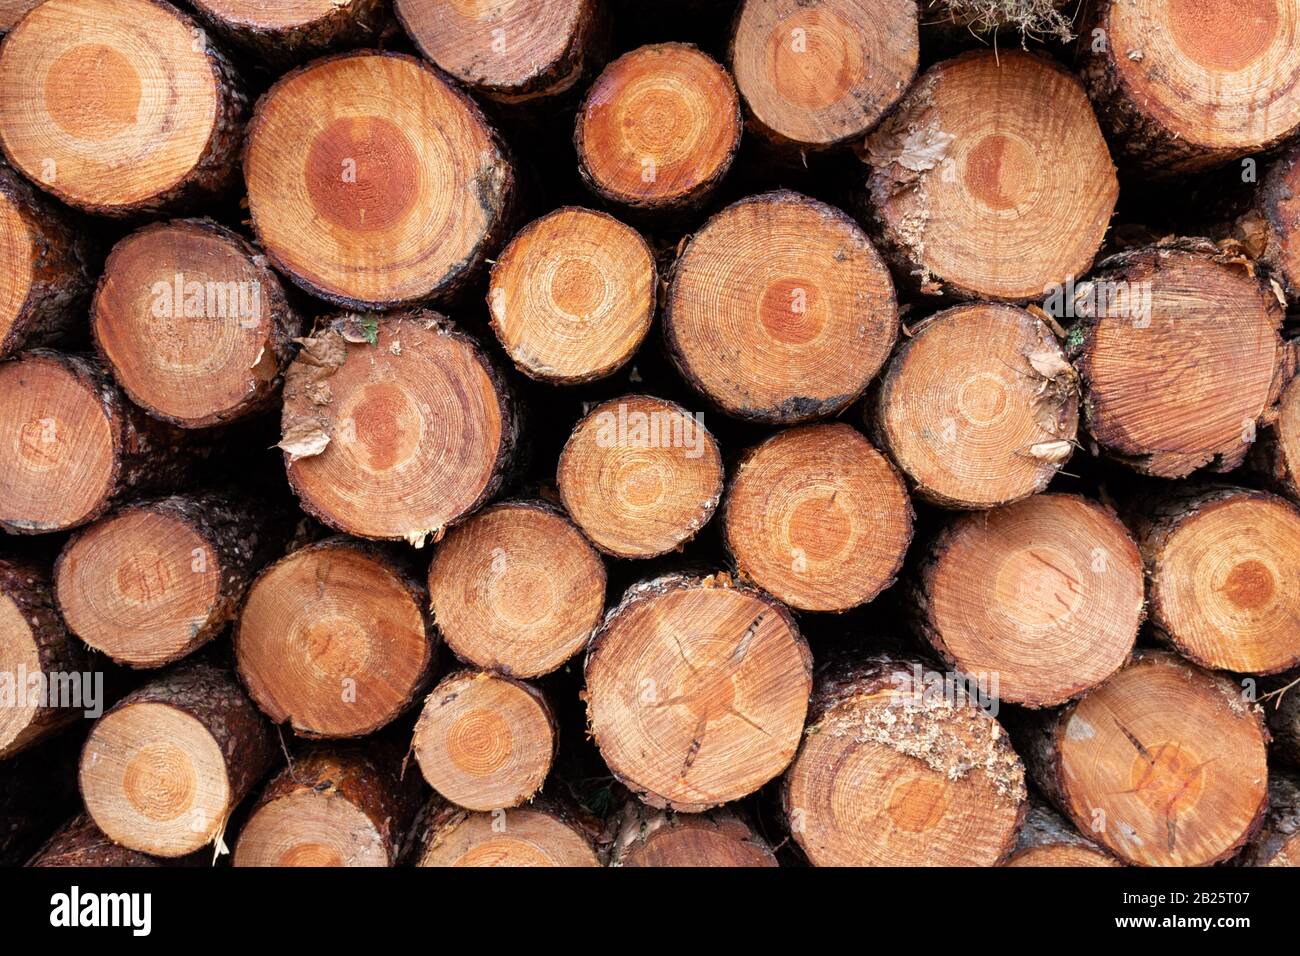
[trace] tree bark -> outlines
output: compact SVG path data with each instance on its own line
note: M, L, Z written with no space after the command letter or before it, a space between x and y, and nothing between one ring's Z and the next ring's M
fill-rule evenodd
M415 45L434 64L488 100L514 107L555 99L590 79L604 55L605 13L597 0L559 0L539 6L526 0L510 0L487 7L459 4L449 0L395 0L395 13Z
M194 19L162 0L52 0L31 11L9 34L0 57L0 139L11 164L33 182L65 202L98 215L128 217L151 215L224 196L234 188L247 101L229 61L210 43ZM107 144L96 153L85 150L87 140ZM96 38L94 45L83 41L88 34Z
M155 417L186 428L205 428L242 418L274 404L301 322L288 303L283 287L261 252L230 230L204 218L151 224L118 242L109 256L92 305L91 327L99 353L129 398Z
M1021 51L973 51L934 65L917 82L894 113L867 139L864 158L870 164L868 215L872 218L886 255L914 290L969 299L1024 302L1044 297L1052 286L1088 272L1106 233L1118 194L1118 183L1104 139L1078 80L1053 62ZM1052 162L1042 162L1041 155L1067 141L1071 148Z
M294 733L306 737L339 738L362 737L380 729L404 713L429 684L436 652L437 633L427 615L427 592L405 559L389 548L334 536L300 548L262 571L249 589L233 635L238 672L256 704L276 724L289 723Z
M302 349L286 371L280 448L284 451L289 482L305 511L339 531L374 539L403 540L419 548L429 536L438 541L448 527L476 510L499 491L514 460L520 425L507 382L485 351L444 317L431 311L415 310L380 319L347 315L328 321L302 343ZM377 499L388 504L375 509Z
M1270 279L1277 281L1290 305L1300 305L1300 234L1295 225L1300 216L1300 146L1289 150L1272 164L1257 188L1254 203L1234 222L1233 235L1244 244L1245 251L1263 267Z
M1280 393L1286 355L1278 333L1283 315L1276 297L1255 275L1250 261L1221 252L1206 240L1174 240L1118 254L1102 262L1089 282L1078 287L1075 308L1080 323L1070 333L1072 355L1079 373L1088 428L1095 441L1113 457L1148 475L1179 479L1202 467L1225 472L1240 465L1256 438L1258 423L1272 419Z
M492 329L517 368L531 378L550 384L582 384L609 376L625 365L643 342L654 318L659 281L653 253L638 232L606 214L568 205L535 220L513 238L492 266L488 298Z
M419 808L420 794L416 776L403 774L401 755L372 741L366 744L311 745L266 785L239 834L232 860L235 867L276 866L363 866L382 867L395 865L407 830Z
M143 853L165 857L181 857L216 841L219 849L229 816L270 768L276 749L269 726L231 674L210 663L198 661L173 670L127 695L94 726L82 751L79 779L84 805L95 823L114 842Z
M1121 865L1114 857L1083 836L1067 821L1045 804L1035 799L1031 799L1026 819L1019 832L1014 852L1003 865L1011 867L1113 867Z
M1195 4L1139 5L1110 0L1096 0L1080 31L1079 68L1113 144L1124 160L1149 178L1170 178L1196 172L1268 150L1300 128L1300 49L1291 41L1300 25L1300 12L1290 5L1239 3L1234 0L1200 0Z
M923 549L914 576L909 579L909 607L917 633L958 671L996 681L996 693L1002 700L1035 708L1059 705L1088 691L1115 673L1129 658L1144 616L1143 564L1136 545L1116 515L1105 506L1076 495L1045 493L995 511L958 516Z
M1269 808L1261 828L1237 859L1241 865L1260 867L1300 867L1300 778L1295 773L1274 769L1269 777Z
M555 671L583 647L602 619L606 588L606 569L601 557L559 508L541 500L520 500L491 505L449 532L435 551L428 578L431 607L443 639L454 653L469 664L510 677L531 678Z
M1003 730L968 688L917 659L879 655L859 662L843 660L824 665L818 676L803 743L783 782L783 808L792 836L814 866L915 865L988 866L1001 862L1011 852L1025 809L1024 769Z
M277 268L311 294L350 310L386 309L459 294L475 281L485 260L506 236L516 182L504 145L472 100L424 62L403 54L356 51L317 60L282 77L258 103L247 131L244 165L251 219L261 245ZM347 88L351 95L339 98L337 90Z
M85 650L68 632L55 606L48 574L30 563L0 558L0 705L0 759L8 758L64 728L93 706L93 701L61 700L61 691L93 691L83 683L92 679ZM31 680L39 679L42 692L36 693ZM65 678L80 682L66 684Z
M20 866L30 858L54 828L80 809L76 781L77 759L84 734L73 728L40 746L0 761L0 866L9 867Z
M1277 405L1276 416L1271 419L1266 416L1256 444L1248 455L1248 463L1270 488L1300 504L1300 375L1291 373L1288 383L1283 389ZM1294 340L1289 345L1288 369L1300 364L1300 346Z
M791 424L836 414L857 399L886 360L898 334L898 309L890 273L860 227L842 211L798 193L782 190L742 199L715 215L688 240L674 267L663 318L666 347L680 373L696 390L731 416L771 424Z
M632 586L590 641L585 668L589 730L613 775L650 806L697 813L745 797L782 772L794 757L807 709L812 680L810 651L788 611L773 599L733 582L723 573L704 578L670 575Z
M803 426L785 430L746 452L733 474L721 515L723 541L742 579L749 580L794 609L812 611L844 611L874 599L896 580L912 537L913 512L905 484L890 462L850 425L839 423Z
M1259 711L1230 679L1203 670L1165 651L1141 651L1122 671L1078 701L1056 711L1018 713L1008 723L1037 786L1083 832L1087 832L1124 861L1136 865L1200 866L1219 862L1233 856L1257 830L1267 806L1266 732Z
M744 0L737 14L730 39L729 62L748 116L748 127L779 147L792 151L818 151L864 136L897 102L916 76L920 51L917 0L814 0Z
M644 213L682 213L697 207L725 176L735 157L741 136L742 120L736 87L729 74L716 62L689 43L665 43L640 47L616 59L596 78L578 112L574 141L584 182L596 194L609 203Z
M661 810L653 810L632 799L622 809L617 822L618 828L611 854L610 865L633 867L775 867L779 864L770 847L738 813L724 808L696 814L677 814Z
M525 807L497 810L491 813L472 812L452 804L435 795L424 811L414 830L412 843L415 865L422 867L597 867L603 865L595 849L593 824L578 811L565 803L541 796Z
M285 523L263 506L235 500L221 493L175 496L127 505L71 538L54 568L58 602L70 628L85 642L118 663L137 668L155 668L179 660L213 640L234 618L252 577L279 551L287 537Z
M377 38L387 19L384 0L318 0L313 4L296 4L294 8L280 11L260 0L191 0L199 19L226 41L239 48L262 65L281 68L344 47L369 46Z
M458 670L443 678L426 699L413 738L412 751L426 781L440 796L468 810L489 811L523 805L539 791L551 768L557 746L558 724L542 693L528 684L482 671Z
M1077 436L1079 399L1077 376L1047 325L1027 310L980 302L944 310L917 325L892 360L868 408L868 420L879 442L907 475L917 495L928 503L954 509L985 509L1009 504L1045 490L1069 459Z
M24 348L59 345L74 335L81 323L93 283L90 270L91 243L71 216L39 193L6 167L0 167L0 223L4 227L0 241L0 359L6 358Z
M171 865L199 866L207 863L203 854L197 853L174 859L156 858L114 843L97 827L88 815L82 811L57 830L26 865L33 867L117 868L161 867Z
M565 509L594 545L604 553L621 558L648 558L666 554L692 539L715 513L723 490L723 468L717 444L700 419L677 404L647 395L627 395L600 404L578 423L565 445L557 468L558 490Z

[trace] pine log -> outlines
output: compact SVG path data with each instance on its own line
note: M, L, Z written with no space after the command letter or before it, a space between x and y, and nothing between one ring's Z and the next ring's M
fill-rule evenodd
M48 575L33 564L0 558L0 759L8 758L69 725L95 704L84 696L95 689L83 684L92 678L83 646L70 636L55 606ZM64 698L63 692L79 692L83 699L79 701Z
M996 865L1011 852L1025 808L1024 768L1001 727L962 685L929 671L922 661L880 656L859 663L839 661L819 673L804 741L784 780L783 806L792 836L814 866Z
M973 51L935 65L920 78L897 109L866 141L870 210L883 241L883 250L912 285L925 292L1020 303L1042 297L1050 286L1087 273L1105 235L1118 193L1116 174L1088 100L1075 77L1051 61L1022 51Z
M1300 671L1274 679L1280 685L1273 688L1272 696L1265 707L1274 752L1281 761L1300 770L1300 692L1296 692L1300 684Z
M372 741L364 745L315 745L291 759L290 765L273 778L258 797L242 829L234 849L232 862L235 867L383 867L395 865L406 831L419 807L420 790L413 774L403 778L400 755Z
M859 397L888 357L898 335L898 312L893 283L883 262L857 223L842 211L798 193L782 190L742 199L714 216L691 237L675 264L663 318L665 340L671 356L686 381L729 415L760 422L788 424L836 414Z
M741 816L732 810L721 809L691 814L678 814L661 810L653 810L632 799L624 807L619 816L614 844L611 853L611 865L631 867L724 867L728 868L775 867L779 864L770 847Z
M264 0L190 0L200 20L226 41L238 47L261 65L281 67L316 56L334 49L367 45L376 39L385 21L385 0L293 0L268 3Z
M0 457L0 528L14 534L38 534L69 529L92 522L128 496L176 488L201 462L202 448L188 443L178 429L152 419L129 402L99 363L90 357L35 348L0 364L0 446L14 451Z
M566 805L542 798L525 807L473 813L435 796L422 815L414 836L414 855L417 867L597 867L602 865L594 846L590 825L575 811Z
M1298 146L1287 151L1271 165L1257 189L1255 201L1234 223L1232 235L1244 244L1246 252L1265 268L1270 278L1278 282L1291 305L1300 305L1300 225L1300 150Z
M151 224L120 241L109 255L91 308L91 326L99 352L130 399L155 417L184 427L201 428L232 421L268 407L275 400L289 358L291 340L300 333L300 324L266 258L234 232L209 220L181 220Z
M200 865L206 861L200 853L175 859L157 858L116 844L100 830L86 813L82 812L70 820L51 836L26 865L33 867L122 868L158 867L172 865Z
M917 325L892 360L867 414L883 447L909 478L919 498L946 508L979 509L1009 504L1044 490L1070 457L1077 433L1079 399L1076 375L1047 325L1028 311L1004 305L977 303L950 308Z
M1274 674L1300 663L1300 508L1284 499L1261 491L1225 486L1193 486L1148 499L1135 511L1134 524L1150 583L1150 612L1157 634L1190 660L1212 669L1255 674Z
M473 278L507 226L515 179L503 145L473 102L424 62L402 54L359 51L317 60L282 77L258 103L247 131L244 165L250 214L259 242L273 263L306 291L346 309L381 309L457 293Z
M583 647L601 620L605 603L606 569L600 556L559 508L540 500L519 500L492 505L450 531L436 549L428 574L430 605L443 640L459 658L475 666L514 677L531 678L555 671Z
M425 779L441 797L469 810L484 811L521 806L539 791L551 768L557 746L558 726L549 704L538 690L523 682L482 671L458 670L443 678L426 699L410 747Z
M30 180L67 203L103 216L133 216L156 213L224 195L234 186L247 102L230 65L192 18L162 0L48 0L29 13L8 35L0 55L0 144L12 164Z
M1037 786L1077 826L1131 865L1204 866L1230 858L1255 832L1267 807L1266 733L1257 708L1230 679L1201 669L1166 651L1142 651L1120 672L1080 700L1057 711L1020 713L1011 728Z
M596 78L578 112L574 139L583 179L592 191L609 202L644 211L659 212L681 211L697 206L718 183L731 166L741 138L742 120L736 88L728 72L691 44L673 42L640 47L616 59Z
M717 574L704 578L670 575L632 586L592 639L585 666L589 730L613 775L649 806L685 812L703 811L746 796L785 770L797 750L812 686L811 655L788 610L759 592L732 583L727 575Z
M57 345L74 333L84 320L84 310L93 285L89 262L91 245L80 226L63 210L6 167L0 166L0 358L8 357L23 348Z
M912 537L913 512L904 482L887 459L850 425L835 423L785 429L744 454L730 482L721 516L724 542L742 579L749 580L794 609L814 611L842 611L870 601L895 581Z
M421 53L440 68L487 99L507 105L529 104L557 97L589 79L603 51L603 6L594 0L550 0L542 5L528 0L500 0L491 4L465 3L454 0L394 0L394 12Z
M276 749L269 726L231 674L209 663L199 662L180 667L127 695L95 724L82 751L79 779L84 805L97 826L116 843L154 856L180 857L221 839L229 816L270 767Z
M597 549L620 558L648 558L668 553L692 538L713 517L723 490L723 469L717 444L701 420L677 404L645 395L627 395L598 405L577 425L565 445L557 469L558 489L565 508Z
M497 492L513 459L519 425L505 380L483 350L439 314L415 309L382 319L345 316L329 321L302 342L302 350L286 371L281 440L289 481L304 510L339 531L375 539L404 540L420 548L428 536L438 541L446 527L477 509Z
M73 537L61 551L54 573L57 601L70 629L86 643L116 662L138 668L154 668L179 660L211 641L233 620L253 575L273 556L284 539L264 509L219 493L165 497L124 506Z
M748 115L750 128L779 146L801 150L819 150L863 136L891 109L912 83L918 67L920 49L917 0L743 0L736 17L730 43L729 62Z
M1300 129L1300 46L1294 41L1300 28L1300 6L1268 0L1174 0L1158 4L1096 0L1080 29L1080 69L1099 114L1123 160L1150 177L1177 177L1267 150Z
M1067 821L1045 804L1031 798L1029 811L1018 835L1014 852L1003 865L1010 867L1115 867L1121 865L1115 858L1084 837Z
M1089 282L1076 290L1075 310L1080 321L1070 335L1090 435L1109 453L1139 471L1161 478L1179 478L1205 466L1224 472L1240 465L1257 436L1258 422L1271 418L1280 393L1286 354L1278 332L1283 314L1275 295L1255 276L1248 261L1222 254L1210 243L1197 240L1179 240L1117 254L1103 262Z
M1283 389L1278 403L1276 416L1271 420L1267 418L1248 459L1252 467L1272 489L1294 501L1300 502L1300 374L1292 376ZM1300 351L1296 351L1296 357L1300 359ZM1290 345L1295 349L1295 342Z
M77 761L84 734L81 727L74 727L36 747L32 747L13 757L0 760L0 867L19 867L31 858L51 832L70 816L81 809L76 780Z
M1260 867L1300 867L1300 775L1272 768L1269 778L1269 808L1259 831L1235 861L1241 865Z
M264 570L251 585L233 635L238 671L253 700L275 724L289 723L296 734L308 737L345 738L365 736L392 722L429 685L438 636L424 610L427 600L424 586L395 554L377 545L336 537L303 546Z
M1144 585L1142 561L1135 543L1110 508L1074 494L1043 494L991 512L964 514L948 525L924 551L909 588L916 629L941 656L961 672L998 682L995 693L1003 700L1032 707L1056 706L1076 697L1114 674L1128 660L1143 619Z
M492 329L517 368L529 377L552 384L579 384L606 377L621 368L642 345L654 316L658 286L656 264L649 245L635 230L604 213L567 205L535 220L514 237L492 265L488 298Z

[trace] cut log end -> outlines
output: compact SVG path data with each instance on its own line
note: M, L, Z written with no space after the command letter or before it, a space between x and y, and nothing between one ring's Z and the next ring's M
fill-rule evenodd
M866 148L873 213L895 262L923 291L1015 302L1041 298L1050 286L1087 273L1102 242L1118 195L1117 177L1087 97L1072 74L1044 59L1018 51L979 51L941 62L920 78L898 109L869 137ZM1071 148L1049 163L1042 156L1064 141Z
M297 550L265 570L251 586L234 637L238 668L251 696L274 723L288 722L298 734L316 737L359 737L386 725L405 709L425 685L433 658L433 644L425 622L423 589L377 549L343 539L331 539Z
M104 214L132 214L188 197L192 188L210 191L224 184L233 168L238 118L244 106L243 96L233 89L226 68L194 22L171 5L143 0L51 0L29 13L9 35L0 56L0 142L11 161L25 176L70 204Z
M593 638L585 667L589 723L592 735L612 772L650 806L689 812L706 810L748 795L785 769L797 749L811 689L811 657L789 613L779 604L755 591L733 586L722 575L707 578L665 577L632 588Z
M1152 620L1162 635L1187 657L1211 669L1270 675L1300 663L1300 638L1296 626L1300 611L1300 509L1280 497L1252 490L1225 488L1154 503L1159 510L1143 526L1142 543L1150 574Z
M837 413L858 398L886 360L898 334L898 314L893 284L885 265L857 224L840 210L797 193L780 191L743 199L714 216L692 238L676 263L664 315L664 336L670 353L686 380L730 415L768 423L795 423Z
M889 365L872 415L882 442L924 500L949 508L982 509L1009 503L1043 491L1070 457L1077 434L1079 401L1077 377L1062 348L1045 324L1028 312L1014 307L979 303L943 311L918 327Z
M225 758L220 747L203 723L189 714L162 703L148 702L129 705L105 716L94 726L83 753L80 776L83 798L92 817L113 841L153 855L172 857L188 854L211 842L221 831L233 803Z
M815 866L996 865L1010 852L1025 805L1024 769L997 721L953 685L944 694L926 686L922 663L882 659L845 673L823 677L816 694L807 734L784 783L784 808L792 836Z
M447 526L474 510L498 490L513 454L516 427L505 383L478 346L436 313L420 311L380 320L347 315L311 337L286 372L280 448L285 452L289 481L306 510L338 530L364 537L408 541L419 548L429 535L439 538Z
M374 38L383 24L383 0L295 0L270 4L260 0L193 0L193 5L203 20L228 40L256 58L260 64L274 66L298 61L347 44L359 46Z
M1035 707L1056 706L1096 685L1114 673L1129 658L1143 617L1144 585L1142 562L1137 547L1117 517L1103 506L1075 495L1042 494L995 511L961 516L936 540L922 566L915 596L919 631L962 672L997 680L996 694L1003 700Z
M599 9L592 0L557 0L541 5L525 0L507 0L489 5L445 0L395 0L395 13L420 51L443 70L490 99L513 105L557 96L573 88L582 77L595 50L593 40Z
M357 52L321 59L286 75L261 99L249 128L244 164L251 218L267 254L304 289L348 308L382 308L452 293L473 274L504 226L513 190L513 175L502 146L476 106L428 65L406 55Z
M731 43L730 62L741 95L757 130L779 144L810 149L825 148L865 134L895 104L914 79L919 60L918 10L916 0L889 0L880 4L861 0L821 0L812 4L796 0L747 0L740 9Z
M37 349L0 365L0 441L14 453L0 457L0 525L9 531L36 533L60 530L83 524L105 510L116 489L120 464L121 425L113 397L106 401L81 359Z
M724 810L695 814L676 814L664 811L652 811L635 801L624 809L612 854L611 865L634 867L718 867L733 868L776 867L778 863L769 845L737 814Z
M1245 700L1241 689L1225 678L1203 671L1166 652L1147 653L1088 695L1058 720L1048 740L1059 775L1049 782L1075 823L1129 863L1143 865L1204 866L1231 857L1256 828L1267 804L1266 734L1256 708Z
M1084 56L1085 72L1092 94L1127 158L1148 174L1167 177L1193 172L1270 148L1300 127L1300 48L1293 40L1300 27L1300 11L1294 4L1263 0L1173 0L1150 9L1112 0L1095 5L1091 27L1104 31L1107 42ZM1268 108L1261 108L1260 90L1268 90Z
M738 147L742 124L737 93L731 78L719 64L689 44L667 43L637 48L614 61L597 78L578 113L575 140L584 178L597 193L609 201L633 207L657 209L687 206L699 200L727 173Z
M493 266L488 299L493 330L518 368L533 379L560 384L582 383L608 376L624 365L640 346L650 327L655 309L658 281L656 267L649 247L636 231L604 213L566 206L535 221L514 237Z
M206 220L186 220L149 226L121 240L110 255L92 306L91 326L99 349L120 385L133 401L157 417L185 427L205 427L233 420L265 407L274 395L299 323L291 313L278 278L252 246L224 227Z
M1084 837L1071 824L1046 805L1036 800L1031 800L1029 811L1018 835L1015 852L1001 865L1009 867L1058 867L1081 868L1114 867L1122 865L1118 860Z
M579 651L601 620L605 599L606 571L600 556L559 510L538 502L520 501L492 506L452 530L438 546L429 571L430 603L443 639L457 656L479 667L518 677L535 677L553 671Z
M178 658L214 634L224 621L213 622L221 595L222 569L205 535L181 516L168 510L141 506L129 508L89 528L70 543L60 563L56 579L60 606L71 629L91 646L115 660L139 667L156 667Z
M1273 410L1280 386L1283 351L1278 332L1283 316L1278 301L1241 262L1221 259L1214 247L1188 240L1173 246L1157 246L1119 254L1103 263L1084 295L1077 360L1089 430L1108 452L1140 471L1160 478L1181 478L1204 466L1227 471L1241 463L1257 436L1257 423Z
M542 809L523 807L490 813L444 812L428 832L417 862L420 867L596 867L602 865L587 836L561 816Z
M643 395L629 395L600 405L578 424L565 446L558 465L557 481L564 506L589 539L602 551L623 558L649 558L669 552L694 536L712 517L723 491L723 469L717 444L698 418L674 403Z
M905 485L888 461L853 428L843 424L803 426L780 433L746 454L733 479L723 512L724 539L741 575L793 608L815 611L842 611L871 600L895 580L912 537L912 512Z
M519 806L537 793L549 772L556 749L557 724L542 695L526 684L484 672L458 671L443 679L428 696L416 727L412 750L426 780L443 798L469 810L486 811Z

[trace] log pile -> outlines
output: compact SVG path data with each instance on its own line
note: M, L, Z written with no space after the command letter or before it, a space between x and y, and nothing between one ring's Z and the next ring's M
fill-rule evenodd
M734 0L646 5L597 0L186 0L0 0L0 865L67 866L1300 866L1300 78L1300 3L1256 0L1096 0L1081 11L1055 0Z

